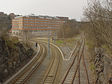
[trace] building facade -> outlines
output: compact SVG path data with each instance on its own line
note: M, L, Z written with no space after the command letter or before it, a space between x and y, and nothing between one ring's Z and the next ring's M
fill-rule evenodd
M68 20L68 17L57 17L43 16L17 16L19 17L15 17L12 21L12 33L18 35L22 35L25 31L26 33L26 31L31 33L37 36L41 36L39 37L44 36L48 36L49 33L49 31L52 36L54 34L55 36L56 30L57 30L61 27L60 26Z

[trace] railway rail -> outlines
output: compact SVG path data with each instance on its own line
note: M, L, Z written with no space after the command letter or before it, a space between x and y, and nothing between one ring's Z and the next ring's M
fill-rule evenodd
M46 47L45 47L41 44L39 48L40 50L39 51L29 63L25 66L17 73L11 78L4 83L5 84L25 84L25 83L31 76L34 71L35 73L35 69L36 71L44 59L46 55ZM37 57L37 55L38 55L38 56Z
M40 83L43 84L56 84L57 80L56 81L57 77L59 68L61 60L60 62L60 58L61 59L59 55L56 55L58 54L54 51L56 50L54 50L53 56L49 66L44 77L42 82Z
M85 39L83 39L79 44L78 42L76 49L73 51L77 53L73 53L74 57L74 58L71 64L68 68L68 69L65 74L61 83L62 84L81 84L81 69L83 67L79 67L81 66L81 60L83 64L82 64L84 68L84 70L86 74L84 75L86 75L86 79L87 79L86 83L82 83L83 84L90 84L89 79L88 72L85 61L84 55L85 43ZM76 80L76 76L77 78L79 80Z
M59 72L61 61L61 53L56 53L60 50L55 50L55 48L51 48L53 49L52 55L53 55L48 68L47 69L47 70L44 77L43 78L43 79L40 84L81 84L81 62L84 68L84 70L86 74L87 83L85 84L90 84L89 80L88 71L86 65L84 56L85 44L85 39L84 39L80 41L77 41L77 43L76 47L73 52L72 55L74 56L73 60L71 64L68 68L68 69L65 74L61 82L62 83L59 83L58 76L59 76ZM47 52L46 47L44 47L41 43L40 45L40 53L39 51L38 56L36 56L27 64L28 65L24 67L17 73L19 74L17 74L12 78L4 83L5 84L25 84L32 75L38 68L41 64L46 56L46 50ZM78 78L78 81L75 79Z

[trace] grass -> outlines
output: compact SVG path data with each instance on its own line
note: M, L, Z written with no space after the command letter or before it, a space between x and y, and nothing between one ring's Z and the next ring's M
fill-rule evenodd
M72 48L74 48L76 39L74 38L65 38L67 39L56 40L56 44L59 46L68 46Z
M86 41L86 45L90 48L93 48L94 47L94 43L89 41Z
M12 48L16 48L15 44L13 42L9 40L6 41L7 45L8 46Z
M56 44L61 45L64 43L62 40L58 40L57 39Z
M104 51L109 55L111 56L112 54L111 48L110 50L107 45L102 45L102 48L106 50Z
M94 71L95 71L95 67L94 63L91 62L90 67L91 70Z
M3 36L3 38L5 41L8 47L9 45L10 48L14 48L15 50L16 46L15 44L19 42L18 38L16 37Z
M14 43L18 43L19 41L17 37L10 37L10 40Z

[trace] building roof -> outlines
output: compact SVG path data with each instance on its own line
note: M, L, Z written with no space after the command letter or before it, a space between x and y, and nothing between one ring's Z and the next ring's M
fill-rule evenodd
M15 18L28 17L40 18L53 19L59 19L68 20L70 18L66 17L60 17L58 16L54 17L50 16L46 16L38 15L40 16L31 15L28 15L24 16L16 16Z

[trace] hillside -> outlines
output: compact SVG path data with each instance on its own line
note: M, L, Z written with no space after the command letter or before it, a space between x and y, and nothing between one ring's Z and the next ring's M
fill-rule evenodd
M5 80L16 72L29 61L32 57L34 53L34 50L27 46L23 45L24 44L20 42L16 39L18 38L3 37L0 37L0 82L6 81Z

